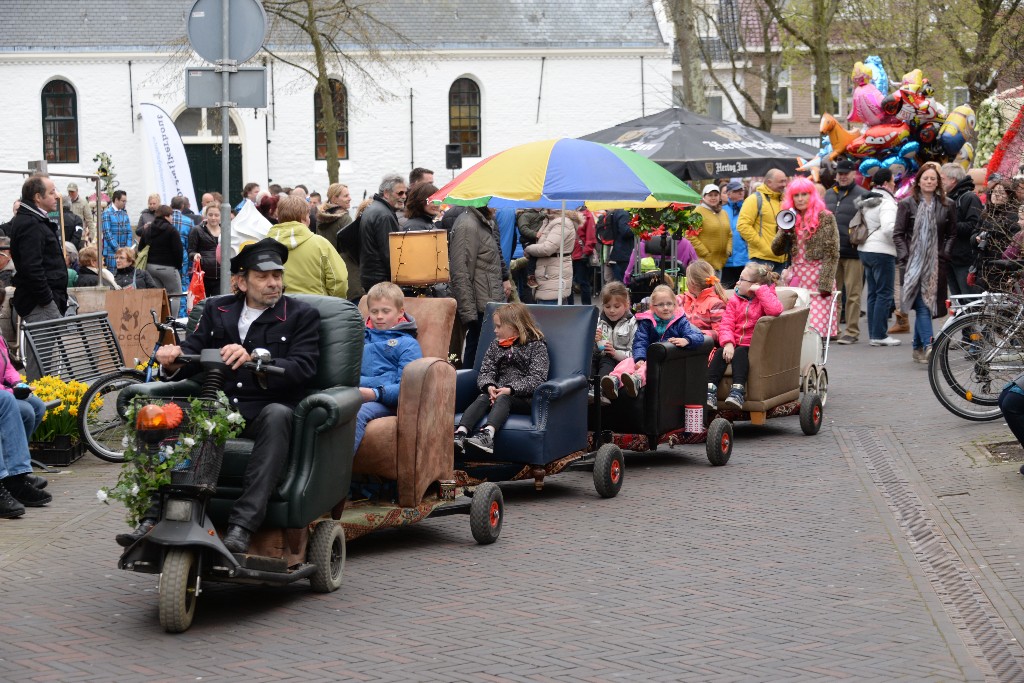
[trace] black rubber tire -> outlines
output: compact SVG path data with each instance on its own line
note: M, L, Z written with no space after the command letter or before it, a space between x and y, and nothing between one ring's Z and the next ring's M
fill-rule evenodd
M819 369L816 387L815 390L821 399L823 409L827 405L829 382L827 369L823 367Z
M723 466L727 464L731 456L733 445L733 424L728 420L720 417L713 420L707 431L706 446L706 453L711 466Z
M812 436L819 432L823 421L823 409L820 397L815 393L805 394L801 397L799 418L802 431L805 435Z
M182 633L191 626L195 613L197 600L196 591L196 576L198 567L194 551L187 549L176 548L168 550L164 560L160 580L159 603L159 618L161 626L169 633Z
M971 329L984 327L992 318L972 313L953 323L935 339L929 365L929 383L933 393L942 406L958 417L972 421L989 421L1001 418L1002 413L998 405L998 397L1004 385L1024 371L1024 365L1017 371L1004 372L999 376L993 376L986 367L979 363L971 364L969 345L963 342L963 334L971 335ZM986 385L976 382L983 375L987 377L988 393L984 391ZM980 353L984 352L983 334L979 341Z
M323 520L316 524L312 533L307 551L307 560L316 566L316 572L309 577L312 590L319 593L328 593L338 590L343 582L343 575L346 552L345 536L341 524L333 520Z
M612 498L617 496L622 486L625 471L623 455L619 447L611 443L606 443L599 448L595 457L593 475L594 485L597 492L602 498Z
M493 483L485 482L476 487L472 497L470 512L470 521L472 534L477 543L484 545L494 543L500 535L504 514L503 496L499 487Z
M106 462L119 463L124 462L124 451L122 440L127 434L125 423L117 408L117 394L126 386L145 383L145 376L142 372L134 370L124 370L105 375L95 380L85 392L78 407L77 424L83 443L95 455ZM103 406L93 415L89 414L88 408L98 396L103 399Z

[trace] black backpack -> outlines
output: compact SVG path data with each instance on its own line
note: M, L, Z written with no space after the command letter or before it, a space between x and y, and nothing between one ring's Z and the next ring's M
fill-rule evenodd
M359 262L361 250L360 225L361 215L340 230L336 237L336 247L339 253L345 254L355 261Z
M602 244L610 246L614 244L615 240L615 228L614 221L610 219L612 211L608 210L598 220L596 224L596 234L597 238Z

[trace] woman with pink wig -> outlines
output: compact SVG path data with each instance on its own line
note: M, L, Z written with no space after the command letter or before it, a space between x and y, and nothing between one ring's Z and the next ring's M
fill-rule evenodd
M776 255L788 254L791 260L789 285L809 289L811 296L809 324L823 336L832 337L838 335L838 322L835 316L830 316L831 301L839 257L839 234L835 217L826 207L813 182L806 178L799 177L793 179L786 188L781 206L782 210L791 209L796 213L796 220L792 230L779 230L770 246Z

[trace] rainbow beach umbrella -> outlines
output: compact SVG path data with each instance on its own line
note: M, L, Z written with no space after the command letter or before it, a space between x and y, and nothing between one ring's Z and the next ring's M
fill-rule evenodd
M462 173L431 196L430 201L457 205L526 208L576 208L584 204L593 209L663 206L669 203L698 204L701 196L662 167L635 152L603 144L570 138L559 138L518 145L484 159Z

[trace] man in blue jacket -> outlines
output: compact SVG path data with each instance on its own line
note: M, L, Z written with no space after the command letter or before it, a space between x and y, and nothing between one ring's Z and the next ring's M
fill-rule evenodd
M372 286L367 293L368 318L364 336L364 344L360 385L360 393L364 402L357 415L354 451L358 451L368 422L374 419L395 415L398 403L402 373L406 365L423 356L416 337L417 331L415 320L404 311L404 297L400 288L392 282L381 282Z

